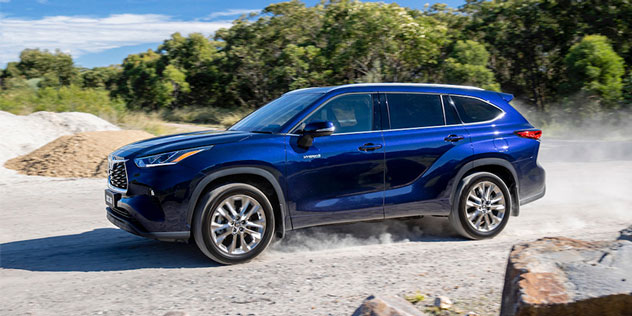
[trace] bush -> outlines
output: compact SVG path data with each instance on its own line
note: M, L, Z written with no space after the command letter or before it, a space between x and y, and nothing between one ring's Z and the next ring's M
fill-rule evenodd
M38 89L26 87L14 89L0 90L0 110L10 112L16 114L26 114L38 111L67 112L85 112L90 113L111 121L115 121L125 114L126 109L124 103L119 100L110 98L108 91L101 89L92 89L94 88L83 89L74 85L57 88L50 87Z

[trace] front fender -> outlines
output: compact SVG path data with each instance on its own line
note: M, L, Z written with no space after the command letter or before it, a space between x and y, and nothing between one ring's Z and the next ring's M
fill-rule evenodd
M279 208L281 215L281 220L278 221L277 231L278 237L283 237L287 227L292 227L290 218L286 214L286 200L281 185L273 173L259 166L233 166L215 171L207 175L199 181L192 194L190 200L187 213L187 223L191 228L192 219L200 197L205 191L208 185L213 182L213 181L222 177L234 175L254 175L263 177L272 184L279 201Z

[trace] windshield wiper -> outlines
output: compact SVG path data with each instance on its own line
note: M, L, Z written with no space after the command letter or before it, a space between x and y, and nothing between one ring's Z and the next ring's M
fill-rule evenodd
M269 134L273 134L273 132L271 131L259 131L255 130L253 131L249 131L252 133L256 133Z

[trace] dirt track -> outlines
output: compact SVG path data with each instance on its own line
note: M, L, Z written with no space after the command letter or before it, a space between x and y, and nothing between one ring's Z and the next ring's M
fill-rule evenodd
M447 221L433 218L414 221L391 221L383 223L364 223L296 231L251 263L235 266L216 266L191 245L164 243L136 237L115 228L105 219L103 196L104 180L84 179L77 180L22 176L0 168L0 288L0 315L79 315L92 314L115 315L161 315L171 310L187 311L192 315L250 314L263 315L283 314L349 315L366 296L373 293L401 295L418 291L432 295L448 295L465 312L472 310L484 315L493 315L498 311L507 254L512 244L547 236L563 235L591 240L615 238L618 230L632 223L632 158L626 154L586 156L586 149L561 160L560 146L576 146L545 141L542 159L547 175L548 190L545 198L522 208L521 216L511 218L505 232L493 240L479 241L464 241L440 229ZM632 148L630 142L616 147Z

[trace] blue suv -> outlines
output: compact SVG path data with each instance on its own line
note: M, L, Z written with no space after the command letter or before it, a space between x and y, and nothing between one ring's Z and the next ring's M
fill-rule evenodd
M208 131L158 137L124 146L109 155L108 188L105 192L108 219L117 226L131 233L160 240L179 241L194 240L204 254L215 261L226 264L240 263L253 258L263 251L274 237L283 237L286 231L312 226L348 222L431 215L448 217L451 224L460 235L472 239L490 238L498 234L506 225L510 215L518 216L520 206L542 197L545 192L545 172L537 162L541 133L510 105L513 95L462 86L423 84L353 84L334 87L307 88L289 92L247 116L226 131Z

